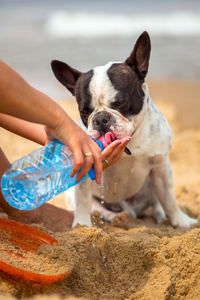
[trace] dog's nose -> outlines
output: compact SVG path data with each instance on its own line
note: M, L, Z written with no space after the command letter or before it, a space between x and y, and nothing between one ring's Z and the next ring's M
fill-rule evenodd
M110 114L106 112L102 113L97 114L93 120L93 124L94 126L97 130L101 128L102 129L107 129L111 118Z

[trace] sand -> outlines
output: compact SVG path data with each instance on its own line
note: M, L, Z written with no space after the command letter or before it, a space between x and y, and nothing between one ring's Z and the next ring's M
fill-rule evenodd
M200 223L187 230L171 228L168 220L158 226L148 214L143 219L130 219L127 225L128 229L116 227L104 222L95 212L93 220L96 225L91 228L83 226L78 226L74 229L53 233L42 226L32 225L48 233L58 240L60 244L54 246L55 253L59 253L61 247L71 254L75 263L74 270L70 276L62 281L48 285L33 283L9 276L0 271L0 300L26 299L43 300L79 299L106 300L110 299L123 300L134 300L191 299L195 300L200 299ZM199 115L200 107L199 82L153 81L149 83L150 94L172 126L174 141L170 158L174 174L175 192L179 206L189 215L196 218L200 218L200 156L199 152L200 146L200 120ZM12 161L36 149L38 145L15 136L0 128L1 146ZM70 115L76 120L78 115L75 101L60 102ZM61 207L66 208L63 194L49 201ZM63 259L63 255L58 255L57 260ZM30 265L35 263L29 259Z

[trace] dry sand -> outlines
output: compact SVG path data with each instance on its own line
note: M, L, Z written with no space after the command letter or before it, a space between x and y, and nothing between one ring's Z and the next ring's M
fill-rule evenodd
M105 300L109 299L118 300L132 300L191 299L195 300L200 299L200 223L188 230L173 229L167 221L158 226L148 215L142 219L131 219L128 224L130 229L117 228L106 223L90 228L81 226L71 230L67 230L61 233L53 233L40 226L33 225L53 236L72 254L75 264L75 268L71 275L63 281L46 286L17 279L8 276L0 271L0 300L27 299L43 300L80 299ZM200 174L199 170L200 164L200 120L199 116L200 104L199 82L163 82L156 81L148 83L151 96L168 119L172 127L174 140L171 156L172 167L174 172L175 190L178 203L183 210L192 217L200 218ZM0 129L1 145L11 162L39 147L35 144ZM78 116L75 101L60 102L72 117L76 120ZM50 201L61 207L66 207L63 194ZM30 265L35 262L30 261Z

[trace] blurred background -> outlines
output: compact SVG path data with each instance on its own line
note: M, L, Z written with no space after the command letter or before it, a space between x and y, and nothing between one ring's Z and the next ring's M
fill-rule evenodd
M130 53L138 36L145 30L150 33L152 44L152 51L148 79L172 80L176 79L191 81L200 79L200 0L170 0L166 1L154 0L103 0L99 1L89 0L75 0L71 1L65 0L0 0L0 58L16 70L32 85L55 99L65 98L70 95L55 78L51 70L50 64L51 60L56 59L64 61L81 71L87 71L95 66L101 65L111 61L124 61Z

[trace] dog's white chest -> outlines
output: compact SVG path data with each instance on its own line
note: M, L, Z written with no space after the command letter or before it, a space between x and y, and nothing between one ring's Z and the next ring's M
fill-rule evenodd
M121 202L126 199L137 193L141 189L149 174L150 168L148 163L143 163L139 160L131 159L128 157L122 157L121 160L114 165L103 172L102 183L100 188L93 182L93 194L99 198L104 198L106 202L111 203Z

